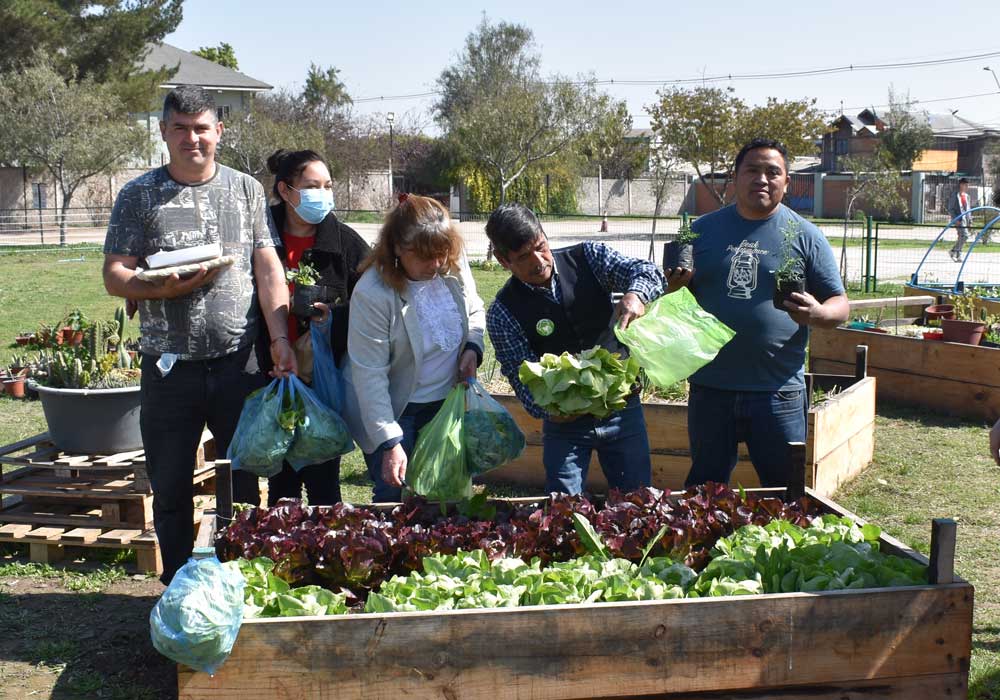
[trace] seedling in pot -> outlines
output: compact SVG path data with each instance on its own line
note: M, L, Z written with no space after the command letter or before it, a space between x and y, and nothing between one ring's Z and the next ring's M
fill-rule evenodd
M691 230L686 220L681 225L675 238L664 245L664 258L663 267L668 274L675 269L680 268L693 271L693 244L700 234Z
M782 229L781 263L778 269L774 271L775 287L773 298L773 304L776 309L788 311L783 302L791 300L791 294L805 292L805 277L804 262L798 255L795 249L795 244L801 232L796 221L788 221Z

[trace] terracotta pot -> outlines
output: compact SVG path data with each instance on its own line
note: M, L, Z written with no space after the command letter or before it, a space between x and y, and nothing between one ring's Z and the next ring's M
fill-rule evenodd
M947 342L953 342L974 345L978 345L985 331L985 324L977 321L968 321L949 319L942 319L943 340Z
M943 331L939 330L932 331L925 331L922 335L925 340L939 341L943 341Z
M14 377L16 378L7 379L3 381L4 392L13 398L24 398L25 394L25 377Z
M950 304L940 304L926 307L925 311L925 315L928 320L937 319L954 319L954 306Z
M18 346L22 346L27 345L35 340L35 336L32 334L27 335L20 335L15 337L15 342Z

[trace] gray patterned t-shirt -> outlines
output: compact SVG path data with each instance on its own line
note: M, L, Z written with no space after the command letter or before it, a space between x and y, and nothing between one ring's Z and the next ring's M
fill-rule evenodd
M140 301L141 352L155 355L174 353L185 359L208 359L227 355L253 343L257 335L258 308L251 262L253 249L277 245L262 185L252 177L218 164L215 176L209 181L193 186L181 184L171 178L166 167L157 168L126 184L117 197L111 216L103 253L139 257L139 266L144 266L144 258L160 250L166 251L219 242L223 255L235 256L235 264L221 272L214 282L177 299Z

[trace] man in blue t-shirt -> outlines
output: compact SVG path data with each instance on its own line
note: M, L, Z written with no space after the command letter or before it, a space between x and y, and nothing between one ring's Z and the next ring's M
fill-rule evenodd
M668 272L671 291L686 283L701 305L737 332L735 337L723 348L715 359L690 377L688 428L693 464L685 483L728 482L737 460L737 443L745 442L762 486L785 486L791 469L787 443L805 441L807 401L803 369L809 326L834 327L848 319L849 306L831 248L820 230L781 203L789 181L786 149L780 142L756 138L741 149L735 163L735 204L698 219L691 228L700 234L694 243L694 271L678 269ZM775 274L786 260L804 276L805 291L793 293L782 311L774 306Z

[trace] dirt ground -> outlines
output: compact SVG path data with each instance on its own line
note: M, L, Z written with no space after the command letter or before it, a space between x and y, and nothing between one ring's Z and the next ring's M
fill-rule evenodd
M60 577L6 576L0 579L0 698L7 700L27 698L110 698L116 700L172 699L177 697L176 666L152 647L149 632L149 613L164 588L158 581L149 577L131 575L111 583L98 592L79 592L68 589Z

